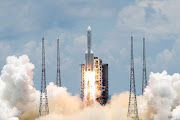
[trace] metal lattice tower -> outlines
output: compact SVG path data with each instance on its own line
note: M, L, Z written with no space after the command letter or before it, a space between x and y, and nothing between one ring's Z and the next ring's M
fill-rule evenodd
M60 68L60 53L59 42L59 38L57 41L57 71L56 84L58 87L61 87L61 81Z
M127 116L133 119L134 120L139 120L138 113L137 103L136 94L135 79L134 69L134 65L133 50L133 38L131 35L131 61L130 76L130 84L129 99L128 112Z
M42 69L41 84L41 88L40 101L39 112L39 116L41 116L49 114L48 100L47 95L46 83L46 79L45 64L45 51L44 42L44 38L42 38Z
M145 38L143 38L143 69L142 82L142 95L144 92L145 87L146 89L147 84L147 80L146 67L146 63L145 50Z

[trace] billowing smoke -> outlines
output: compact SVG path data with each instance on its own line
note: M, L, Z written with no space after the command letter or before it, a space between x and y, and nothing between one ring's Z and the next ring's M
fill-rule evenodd
M112 99L111 103L106 106L102 106L98 103L95 103L94 105L84 108L80 108L77 110L72 106L67 109L69 110L74 109L73 112L64 113L57 111L50 111L53 113L46 116L42 117L36 120L49 120L53 119L54 120L74 120L127 120L126 115L127 111L127 107L128 103L126 102L128 99L128 93L123 93L119 95L114 95L112 98ZM73 105L78 104L78 101L71 101ZM70 101L69 101L68 101L64 104L68 104ZM62 101L57 101L57 103L60 102ZM63 108L64 110L63 106L59 106ZM52 107L51 105L50 107ZM125 101L122 101L123 100ZM69 114L70 113L72 114Z
M40 93L33 86L33 74L34 65L30 61L27 55L24 55L19 57L11 56L7 58L6 63L1 73L0 80L0 120L73 120L131 120L127 118L128 102L129 92L124 92L118 95L113 95L111 99L107 105L103 106L97 103L88 107L83 108L83 103L81 100L79 95L72 96L65 87L57 87L54 83L50 83L47 87L49 103L50 114L42 117L38 118L39 98ZM171 76L165 70L161 73L151 73L150 76L149 85L147 86L143 95L137 97L139 116L140 120L168 120L170 119L175 120L179 120L180 118L180 74L176 73Z
M171 118L174 120L179 120L180 111L178 108L178 107L180 104L180 87L179 89L180 83L180 74L176 73L171 76L165 71L161 72L163 73L151 73L150 76L149 84L146 88L144 94L144 100L145 98L144 106L142 107L146 108L145 118L143 119L149 118L147 119L160 120L168 120ZM143 106L141 105L140 105L141 107ZM176 114L178 113L179 115Z
M3 68L0 78L0 120L15 120L19 119L16 117L20 115L24 112L28 110L31 105L29 104L35 102L38 93L33 87L33 80L32 82L33 74L34 74L32 70L34 69L34 65L29 62L29 60L28 56L24 55L18 58L14 56L7 57L6 63L7 63Z

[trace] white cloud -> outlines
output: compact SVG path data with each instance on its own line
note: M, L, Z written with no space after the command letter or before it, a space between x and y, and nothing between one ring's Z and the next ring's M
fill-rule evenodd
M85 6L87 7L83 7L79 9L80 8L71 8L67 9L67 13L73 16L77 16L87 18L109 18L114 16L114 11L112 10L102 8L101 10L100 8L93 6Z
M5 41L0 41L0 52L1 50L0 55L1 57L6 58L6 56L7 56L11 53L11 49L12 49L9 43Z
M34 41L30 41L24 45L25 49L25 52L30 53L33 49L34 51L34 49L36 46L36 42Z
M117 26L118 29L125 34L127 34L127 32L134 34L136 36L140 34L142 35L143 34L148 38L147 41L154 42L167 42L168 48L165 46L156 46L161 48L165 48L160 52L153 58L153 55L149 56L148 61L152 70L159 70L176 68L178 63L179 63L180 58L178 54L179 54L180 48L180 42L179 38L180 25L179 20L180 22L180 15L176 13L178 12L176 11L180 11L180 6L179 8L180 1L178 0L150 0L152 1L146 0L136 0L136 4L134 5L130 5L125 7L120 11L118 15ZM168 43L168 42L173 40L174 42L172 47L171 49ZM151 50L147 50L151 53L152 53ZM170 41L165 41L165 40L169 40Z
M128 50L125 48L121 48L120 51L120 56L122 57L126 57L128 54Z
M169 51L168 49L165 49L163 52L159 53L157 57L158 57L159 60L160 58L162 63L162 60L169 61L171 61L173 58L173 51Z
M135 5L130 5L126 7L121 11L119 13L118 18L117 25L119 29L124 29L137 34L138 33L145 34L145 36L151 37L150 41L156 40L157 42L158 38L163 39L170 39L173 37L171 36L180 32L178 32L180 29L180 25L179 20L180 22L180 18L179 14L176 14L176 11L180 10L179 6L180 2L179 0L164 1L166 0L158 1L153 0L151 1L145 0L143 1L137 0Z
M83 47L86 46L87 40L87 36L83 35L81 36L79 36L75 38L73 42L75 45Z
M0 26L1 24L0 33L4 33L0 36L5 36L7 34L12 34L20 32L30 32L35 31L39 29L39 26L35 20L35 16L31 16L31 14L29 14L31 10L31 6L30 2L24 2L6 1L1 1L0 10L0 15L1 21ZM12 32L9 32L10 31Z
M172 49L165 49L161 52L156 55L154 63L153 64L151 60L152 66L149 66L154 70L162 70L162 69L164 70L170 68L168 67L175 68L176 68L179 63L180 58L179 53L180 49L179 45L180 47L180 38L177 38L177 39L174 43L172 47Z

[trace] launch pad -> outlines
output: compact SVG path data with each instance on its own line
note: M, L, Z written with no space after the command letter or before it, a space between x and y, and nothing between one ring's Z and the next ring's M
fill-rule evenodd
M108 99L108 90L109 92L108 85L108 64L103 64L101 59L97 58L99 57L94 57L94 54L92 50L92 33L90 25L87 30L87 50L85 54L85 64L81 64L81 97L84 103L84 106L87 106L92 104L96 101L98 101L101 105L105 105L107 103Z

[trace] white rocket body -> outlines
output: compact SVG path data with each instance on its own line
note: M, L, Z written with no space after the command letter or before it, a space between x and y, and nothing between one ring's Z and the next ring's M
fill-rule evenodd
M92 50L92 33L90 25L87 30L87 46L88 48L85 54L85 71L93 71L94 65L94 54Z

